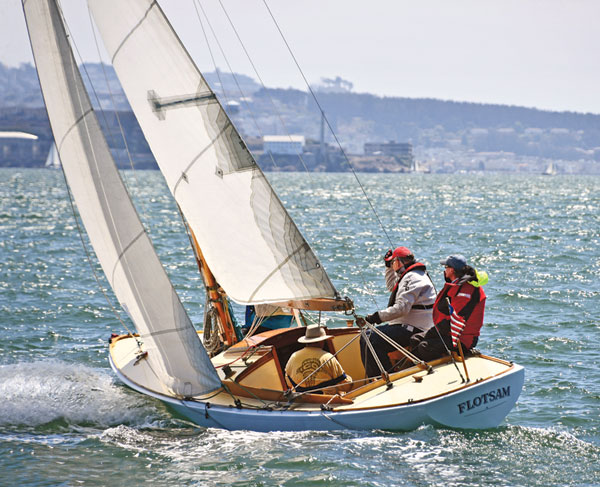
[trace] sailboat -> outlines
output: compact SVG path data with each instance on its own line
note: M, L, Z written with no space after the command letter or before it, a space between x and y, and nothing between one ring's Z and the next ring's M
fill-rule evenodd
M413 157L412 163L411 166L411 172L418 173L423 173L428 174L431 172L429 168Z
M61 162L60 164L60 159L56 145L53 141L52 143L46 159L44 166L46 168L52 169L56 169L60 168Z
M424 423L459 428L488 428L498 426L515 405L523 384L525 370L517 364L482 354L443 357L428 363L411 360L404 367L367 380L360 356L359 338L364 329L354 326L329 329L326 346L355 381L350 392L299 391L288 387L282 370L305 330L300 325L242 337L235 326L228 300L244 305L288 308L300 324L308 311L355 314L352 301L339 295L324 268L285 209L214 94L184 48L156 0L89 0L90 10L126 94L183 217L206 288L207 302L203 343L160 262L118 172L85 89L56 0L23 0L23 7L43 95L66 178L95 252L116 297L138 332L111 336L108 360L117 377L130 388L164 402L174 413L205 427L267 431L362 429L410 430Z
M557 170L555 165L553 161L550 161L546 168L542 174L543 175L549 176L553 176L557 174Z

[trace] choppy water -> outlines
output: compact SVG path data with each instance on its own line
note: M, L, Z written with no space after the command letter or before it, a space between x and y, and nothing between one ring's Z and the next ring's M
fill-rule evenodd
M600 486L600 250L600 178L499 175L366 175L361 178L394 245L407 245L430 266L436 285L442 285L441 267L434 263L449 253L460 251L490 274L486 322L479 348L527 367L523 395L503 426L495 430L468 432L423 427L413 432L259 433L200 429L172 418L159 403L130 391L116 381L107 364L107 339L111 333L123 331L95 281L79 239L60 171L1 169L0 174L0 366L0 485L72 486L129 485L298 485L443 486L474 485ZM390 245L351 175L319 175L277 174L269 176L289 211L315 249L340 292L354 298L360 312L372 312L387 301L382 280L381 256ZM188 244L161 177L156 171L126 175L162 259L194 322L201 323L203 297L199 278Z

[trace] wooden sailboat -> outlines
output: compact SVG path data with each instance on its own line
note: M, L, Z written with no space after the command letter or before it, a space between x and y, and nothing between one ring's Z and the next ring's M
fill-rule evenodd
M149 0L89 0L91 11L124 89L170 189L185 218L208 293L208 310L221 332L221 344L208 354L180 301L152 246L117 170L89 100L70 47L56 0L23 0L23 4L42 91L68 183L97 256L119 302L134 324L138 333L111 337L110 363L117 376L131 388L162 401L179 414L203 426L255 430L412 429L425 422L459 428L485 428L498 426L513 407L523 386L524 368L489 356L445 357L427 364L415 361L411 366L372 381L358 379L349 393L323 394L291 391L284 380L283 368L305 330L301 327L270 331L240 340L230 317L228 299L247 305L268 304L290 308L296 313L307 310L353 313L352 300L341 298L324 269L279 200L218 101L175 34L157 2ZM359 327L331 329L327 346L350 376L361 379L365 375L359 351ZM460 372L459 365L469 372L469 381Z

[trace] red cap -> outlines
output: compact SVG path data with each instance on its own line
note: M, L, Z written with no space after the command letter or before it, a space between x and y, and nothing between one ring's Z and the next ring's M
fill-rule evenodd
M412 251L405 247L397 247L393 252L391 256L385 259L387 261L391 261L397 258L405 258L413 255Z

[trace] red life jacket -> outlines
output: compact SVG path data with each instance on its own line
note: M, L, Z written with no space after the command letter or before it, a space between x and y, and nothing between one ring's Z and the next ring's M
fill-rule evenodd
M460 340L464 347L468 349L474 346L474 339L480 335L480 330L483 325L486 295L482 287L476 287L466 282L461 284L447 283L437 297L433 309L433 320L435 325L443 335L450 335L450 313L446 299L449 298L451 306L457 314L465 320L465 326L460 336Z

